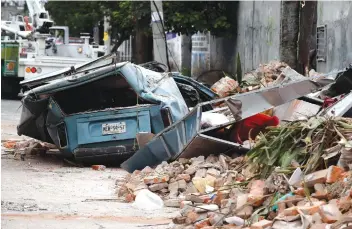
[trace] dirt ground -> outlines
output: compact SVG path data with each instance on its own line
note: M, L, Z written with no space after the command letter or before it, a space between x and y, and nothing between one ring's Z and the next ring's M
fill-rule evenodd
M128 173L118 168L108 168L104 171L96 171L89 168L77 168L66 163L59 157L50 155L27 158L23 161L19 160L14 160L13 155L8 153L2 147L1 164L1 227L6 229L15 228L41 229L54 228L96 229L115 228L168 228L178 209L172 208L166 208L156 211L149 211L141 210L128 203L121 202L116 199L116 180L123 179ZM20 116L19 101L2 101L1 121L2 140L22 138L16 135L16 126Z

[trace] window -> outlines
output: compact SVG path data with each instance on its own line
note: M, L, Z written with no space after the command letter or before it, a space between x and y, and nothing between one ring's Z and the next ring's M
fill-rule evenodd
M322 26L317 27L317 52L316 59L317 57L317 62L326 62L327 52L327 42L326 29L326 25Z

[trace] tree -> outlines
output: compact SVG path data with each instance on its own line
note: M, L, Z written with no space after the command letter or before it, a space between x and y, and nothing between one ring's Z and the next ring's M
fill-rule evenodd
M49 1L45 6L56 25L64 25L69 27L71 36L79 36L81 32L87 32L91 33L93 28L97 23L103 19L103 13L100 8L99 2L89 1Z
M111 34L111 38L115 43L111 51L116 51L123 41L129 39L130 35L135 35L137 31L142 34L151 35L151 30L150 26L151 16L150 1L59 1L49 1L45 6L54 20L59 25L66 25L70 27L70 33L75 36L78 36L80 32L91 32L93 28L99 21L103 20L104 15L110 16ZM181 34L191 35L198 32L209 31L216 36L233 36L236 26L236 16L233 12L235 2L200 2L196 1L186 2L181 2L171 1L169 2L163 2L165 30L171 32L175 32Z
M182 1L178 2L174 1L164 2L163 3L165 18L165 27L167 31L177 33L179 34L192 35L198 32L204 32L209 31L212 35L221 37L226 36L230 37L236 34L236 13L233 12L236 10L237 3L228 1L223 2L219 1Z
M50 1L46 4L46 8L57 25L64 25L70 27L70 34L73 36L78 36L82 32L92 32L93 27L106 16L110 16L111 34L111 38L116 41L111 51L116 51L123 41L129 39L129 37L135 33L137 25L138 23L138 28L143 28L147 34L149 27L149 21L145 19L150 19L150 2L148 1L141 2L133 1L85 1L87 2L79 1Z

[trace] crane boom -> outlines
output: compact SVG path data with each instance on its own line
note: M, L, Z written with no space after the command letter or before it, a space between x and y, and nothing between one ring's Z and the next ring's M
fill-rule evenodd
M26 0L26 2L29 12L30 15L28 15L32 18L32 22L34 27L37 31L41 33L45 33L48 32L48 28L52 26L53 22L50 18L48 11L46 10L44 6L45 2L42 0Z
M31 31L20 31L11 27L8 26L3 23L1 25L1 30L4 30L8 32L16 34L21 37L23 38L27 38L31 35Z

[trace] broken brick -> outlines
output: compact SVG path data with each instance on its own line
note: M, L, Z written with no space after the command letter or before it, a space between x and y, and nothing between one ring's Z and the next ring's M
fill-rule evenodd
M197 222L195 221L199 218L199 214L193 211L189 211L191 212L188 212L186 216L187 218L186 217L186 222L187 224L191 224L195 222Z
M322 170L314 172L305 176L304 181L305 179L305 185L306 183L307 187L312 187L315 185L313 184L321 183L325 183L327 178L328 169L324 169L326 170Z
M181 216L177 216L179 217L173 218L172 222L175 224L185 224L186 222L187 217Z
M216 178L220 176L220 171L216 169L212 168L211 168L207 170L206 174L212 176Z
M146 166L142 171L141 169L141 174L146 175L151 174L154 170L148 166Z
M169 183L168 185L168 189L170 192L171 193L178 193L179 185L178 187L178 182L172 182L174 183Z
M304 188L300 187L301 188L297 188L294 192L295 195L304 196L305 196L305 193Z
M349 196L344 196L346 197L342 197L336 202L338 203L336 203L340 211L345 212L347 212L352 206L352 198Z
M222 186L223 188L225 181L225 179L223 178L217 178L214 183L214 186L215 190L220 190Z
M265 220L262 220L251 225L250 229L262 229L271 227L273 223L272 221L267 220L263 219Z
M195 174L197 170L196 166L191 166L185 170L184 171L185 174L191 175Z
M196 170L195 177L204 178L206 175L207 170L203 168L201 169Z
M326 204L328 205L324 205L320 206L319 213L322 218L322 222L330 224L333 223L337 221L342 217L342 213L339 211L338 207L334 204Z
M196 223L195 223L194 227L195 225L195 229L199 229L203 228L207 226L210 226L210 223L208 218L203 220L202 220Z
M182 179L183 180L179 180L177 181L178 185L178 190L182 192L184 192L186 189L187 185L186 181Z
M326 226L329 224L321 223L316 223L318 224L313 224L311 228L310 226L310 229L324 229L328 228Z
M131 203L129 202L133 202L134 201L136 196L133 194L130 193L125 196L125 201Z
M210 211L215 211L219 209L220 208L216 205L214 204L211 204L207 205L201 205L195 208L195 210L198 214L199 213Z
M284 209L284 210L282 214L285 216L295 216L299 214L298 209L297 211L297 207L290 207L292 208L288 208Z
M186 204L187 205L192 206L193 205L192 201L183 200L185 201L181 201L180 204L180 208L184 208Z
M163 183L169 181L169 177L168 175L165 175L161 176L149 176L144 178L143 180L145 184L152 184Z
M92 165L92 169L95 170L99 171L103 171L107 168L103 165Z
M191 176L188 174L178 174L175 179L176 181L181 180L186 180L184 181L189 182L191 180Z
M175 207L179 208L180 206L180 200L178 199L168 199L164 201L164 205L167 207Z
M341 175L344 171L344 169L340 167L336 166L330 166L328 169L326 181L326 183L333 183L340 179Z
M166 183L160 183L156 184L153 184L148 187L150 191L154 192L157 191L161 190L168 187L168 184Z
M219 214L211 214L213 215L209 216L209 221L211 225L215 225L216 224L218 226L222 226L223 224L223 215Z
M279 202L278 205L278 211L279 215L280 213L284 213L283 212L286 208L286 203L284 202Z
M225 218L225 222L227 222L229 224L233 224L239 226L241 226L245 224L244 218L243 220L242 218L235 216L231 216L233 217L229 217Z
M261 180L257 180L253 181L248 198L249 203L257 207L261 205L264 201L265 189L265 181Z
M245 206L240 210L236 213L237 216L244 219L247 219L251 216L253 212L253 206L248 205L246 206Z

